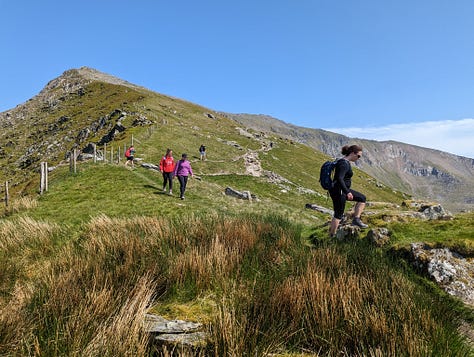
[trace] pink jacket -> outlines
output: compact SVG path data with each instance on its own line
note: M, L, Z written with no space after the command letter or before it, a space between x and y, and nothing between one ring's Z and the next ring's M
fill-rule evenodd
M193 174L191 166L189 161L187 160L179 160L175 166L174 172L174 176L186 176L190 175L193 176Z

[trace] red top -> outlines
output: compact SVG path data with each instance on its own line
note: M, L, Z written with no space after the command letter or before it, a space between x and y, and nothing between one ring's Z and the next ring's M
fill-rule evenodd
M159 165L160 169L160 171L169 173L174 171L175 165L174 158L170 156L171 157L164 156L161 160Z

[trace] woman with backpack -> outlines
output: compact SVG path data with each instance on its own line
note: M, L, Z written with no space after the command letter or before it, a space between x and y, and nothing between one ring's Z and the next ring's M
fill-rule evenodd
M173 177L174 173L175 165L174 159L172 155L172 150L168 148L165 155L160 161L159 167L161 172L163 176L163 192L166 192L166 188L168 181L169 183L169 195L172 195Z
M368 226L361 221L360 217L365 207L366 201L366 197L361 193L351 189L351 180L353 173L351 163L356 161L362 156L362 147L358 145L347 145L342 148L341 152L344 157L338 160L335 165L335 171L332 188L328 189L333 202L334 214L331 222L330 231L330 236L334 237L338 227L343 217L346 200L357 202L354 208L354 212L352 224L361 228L367 228Z
M132 168L134 167L134 160L135 150L133 145L132 145L126 150L125 155L126 159L125 166L128 166L130 163Z

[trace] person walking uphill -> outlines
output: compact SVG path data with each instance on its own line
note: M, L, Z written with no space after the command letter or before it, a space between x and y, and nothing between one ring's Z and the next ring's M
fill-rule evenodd
M200 155L200 160L202 161L206 159L206 148L202 143L199 149Z
M125 155L126 159L125 166L128 166L130 162L132 169L134 166L134 161L135 149L133 145L132 145L125 151Z
M354 214L352 224L362 228L367 228L368 226L361 221L360 217L365 207L366 201L366 197L361 193L351 189L351 180L353 173L351 163L356 161L362 156L362 147L358 145L347 145L342 148L341 152L344 157L338 160L335 167L335 171L332 188L329 191L333 203L334 215L331 222L330 231L330 235L331 237L335 236L339 224L343 217L345 206L347 200L357 202L354 208Z
M172 195L173 177L175 166L174 158L173 158L172 154L172 150L168 148L165 155L160 161L159 167L161 172L163 176L163 192L166 192L166 186L169 181L169 194Z
M187 156L184 152L182 155L181 161L180 159L175 166L174 175L177 176L178 180L180 184L180 197L183 201L189 174L192 178L193 174L190 162L187 160Z

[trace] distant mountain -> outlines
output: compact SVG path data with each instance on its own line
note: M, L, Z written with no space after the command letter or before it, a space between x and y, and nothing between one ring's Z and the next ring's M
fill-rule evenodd
M297 171L301 177L293 177L298 181L304 179L306 188L319 189L316 177L324 154L318 155L318 151L334 157L340 156L340 149L344 144L356 142L364 146L364 155L358 167L381 183L398 191L439 202L454 211L474 208L474 160L438 151L395 142L379 142L368 140L351 139L345 136L325 131L298 127L268 116L260 115L219 113L189 102L163 95L90 68L70 69L49 82L40 93L26 102L0 114L0 179L9 180L11 191L26 192L37 185L37 173L40 161L47 160L51 166L66 164L72 149L89 152L91 142L101 146L107 143L122 147L133 132L139 133L153 125L159 125L161 130L171 130L164 138L175 144L181 142L184 149L188 147L190 138L194 138L198 146L203 139L224 151L231 144L239 154L245 149L233 141L245 134L252 136L251 131L266 132L269 141L271 136L283 138L279 145L288 145L301 154L301 148L286 143L301 143L312 150L305 151L306 160L313 161L314 167L308 168L307 161L302 163L296 162L294 168L284 165L274 171L285 178L296 176L292 173ZM275 155L265 155L262 151L258 164L263 159L277 163ZM147 155L157 160L162 153L152 149ZM365 177L360 179L369 190L371 183ZM215 173L223 172L223 167L216 163ZM260 142L253 140L251 146L259 147ZM188 136L184 138L182 130L189 130ZM250 128L249 132L241 129L236 131L237 127ZM235 167L239 161L232 161ZM286 154L289 148L280 154Z
M231 118L248 127L264 132L270 132L302 143L333 157L341 157L340 150L343 145L355 143L362 145L364 149L364 155L357 164L360 169L389 186L395 189L412 194L414 197L433 200L441 203L453 211L470 210L474 209L474 159L463 157L440 151L393 141L378 141L353 138L319 129L313 129L296 126L266 115L240 114L226 114Z

